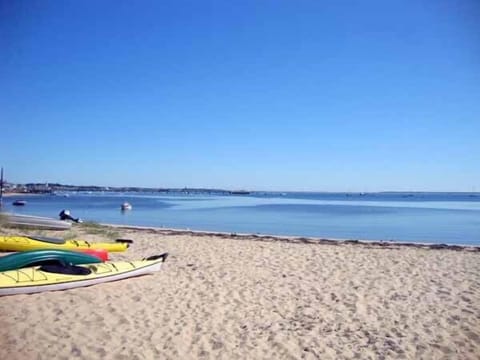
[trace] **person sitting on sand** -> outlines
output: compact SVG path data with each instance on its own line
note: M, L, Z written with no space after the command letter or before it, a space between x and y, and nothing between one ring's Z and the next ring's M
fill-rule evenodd
M70 220L78 223L81 222L82 222L80 218L73 218L71 215L69 210L65 210L64 208L59 214L60 220Z

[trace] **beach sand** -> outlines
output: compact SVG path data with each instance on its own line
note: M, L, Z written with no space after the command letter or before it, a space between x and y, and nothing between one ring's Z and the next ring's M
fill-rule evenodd
M0 298L0 359L316 359L480 359L480 252L469 250L435 249L407 246L383 246L376 244L339 243L335 244L283 239L209 235L155 230L115 229L119 237L135 239L135 243L126 253L112 254L112 260L135 259L168 251L170 255L161 272L137 278L71 290ZM105 241L104 234L89 234L76 225L75 229L82 237L90 240ZM42 233L59 236L63 233Z

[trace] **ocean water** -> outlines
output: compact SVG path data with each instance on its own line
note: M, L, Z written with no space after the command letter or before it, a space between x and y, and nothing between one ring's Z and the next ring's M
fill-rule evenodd
M4 211L57 218L61 209L69 209L74 217L79 217L84 220L105 223L241 233L246 233L350 239L379 240L480 245L480 193L377 193L357 194L335 193L288 193L256 192L249 195L197 194L175 193L72 193L55 195L43 195L23 197L19 196L4 198ZM132 204L134 210L122 212L119 207L125 201ZM27 206L20 207L10 204L17 199L27 199Z

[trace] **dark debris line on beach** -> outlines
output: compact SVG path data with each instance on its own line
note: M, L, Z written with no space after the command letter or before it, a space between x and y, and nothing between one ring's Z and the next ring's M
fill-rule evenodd
M348 244L374 248L395 249L401 247L409 247L425 249L440 250L468 251L473 252L480 252L480 246L470 246L442 244L414 243L404 242L382 241L350 240L337 240L321 238L297 237L285 237L268 235L227 233L202 231L182 230L134 227L130 226L121 226L115 225L115 227L130 230L141 230L149 233L175 236L188 235L200 237L211 236L223 238L234 239L254 240L258 241L273 242L299 243L306 244L329 245L338 246Z

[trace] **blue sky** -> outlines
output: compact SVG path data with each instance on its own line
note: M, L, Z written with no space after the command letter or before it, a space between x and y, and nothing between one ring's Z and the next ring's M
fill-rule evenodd
M46 181L86 185L174 187L215 187L235 189L342 191L416 190L445 191L480 191L480 3L476 1L219 1L0 1L0 165L4 166L9 182Z

